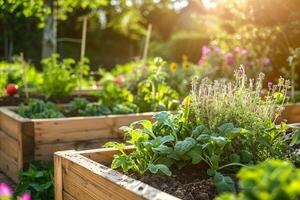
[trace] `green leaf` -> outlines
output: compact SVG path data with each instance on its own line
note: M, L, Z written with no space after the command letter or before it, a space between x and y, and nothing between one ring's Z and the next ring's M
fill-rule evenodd
M177 154L182 155L191 150L196 144L196 140L190 137L186 137L184 141L178 141L175 145L174 149Z
M169 127L173 130L176 128L174 128L173 119L172 121L171 116L169 112L165 111L162 111L160 112L155 115L155 119L159 122Z
M152 122L148 120L140 120L142 121L138 121L131 124L131 125L135 126L137 125L141 125L143 126L143 130L142 131L147 134L149 134L152 138L156 138L155 134L153 132Z
M192 133L191 137L195 139L196 139L201 135L206 134L204 135L209 135L210 133L209 128L208 130L205 126L201 125L199 126L197 126L192 132Z
M157 141L159 145L164 144L169 142L173 142L175 140L173 136L171 135L166 135L168 136L160 137L162 136L158 137L157 136Z
M232 177L227 176L223 176L221 173L217 172L215 173L217 174L215 174L213 179L218 192L218 193L229 192L233 192L237 191L235 190L235 186L234 181L230 178Z
M252 153L250 153L250 152L246 150L242 150L240 154L240 159L242 163L250 163L252 161L253 157Z
M221 136L212 136L210 137L211 141L215 142L219 147L224 147L227 143L227 142L226 138L225 138Z
M235 128L233 124L234 123L226 123L222 125L217 129L221 132L219 133L224 134L222 135L226 136L230 138L233 138L239 133L245 129L237 128Z
M202 151L201 147L196 147L192 149L186 154L191 157L192 161L192 164L197 164L203 160L201 159L203 159L201 155L202 155Z
M160 145L160 146L156 148L152 148L153 151L157 153L166 155L169 154L173 153L173 149L170 147L168 147L164 145Z
M293 145L295 145L300 144L300 129L296 129L293 133L292 140L290 144Z
M113 142L112 141L105 143L103 146L103 147L108 148L115 148L122 152L125 150L126 146L125 144L121 143Z
M172 174L168 167L166 165L162 164L150 164L149 163L148 168L150 172L155 174L159 172L159 171L168 176L171 176Z

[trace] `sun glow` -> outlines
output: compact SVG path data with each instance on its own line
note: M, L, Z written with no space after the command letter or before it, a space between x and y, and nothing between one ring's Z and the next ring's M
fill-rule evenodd
M212 9L216 8L217 5L216 2L211 1L213 0L202 0L202 2L205 8L208 9Z

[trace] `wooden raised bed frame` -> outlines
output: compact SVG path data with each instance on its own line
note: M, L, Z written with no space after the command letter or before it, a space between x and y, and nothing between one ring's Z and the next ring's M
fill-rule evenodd
M122 126L127 125L135 121L145 119L151 119L154 113L147 113L123 115L116 115L92 117L73 117L49 119L27 119L18 115L13 111L15 107L2 107L0 110L0 170L15 182L18 182L17 172L26 168L31 161L35 160L44 161L48 161L52 160L54 152L65 150L79 150L96 148L100 148L103 144L109 140L122 140L123 138L122 132L118 129Z
M118 153L117 150L109 148L110 149L100 149L80 151L68 151L56 152L54 156L55 182L55 200L179 200L179 199L169 194L163 192L146 184L131 178L121 173L111 169L108 167L112 160L114 154ZM128 150L129 151L133 150L131 146Z
M288 104L284 106L285 108L285 109L282 113L282 115L278 118L278 122L285 120L290 124L293 123L300 123L300 103L295 103L297 104Z

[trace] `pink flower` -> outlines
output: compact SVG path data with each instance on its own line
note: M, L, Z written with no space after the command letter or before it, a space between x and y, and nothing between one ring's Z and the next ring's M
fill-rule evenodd
M247 55L248 54L248 50L243 48L242 49L240 53L243 55Z
M234 50L235 53L240 53L242 49L239 47L235 47Z
M209 47L205 46L203 46L202 49L202 57L207 57L211 50Z
M244 68L240 69L239 73L241 77L246 75Z
M31 200L31 198L30 194L26 193L25 193L21 196L21 200Z
M232 53L226 53L225 56L226 63L229 65L233 65L234 63L234 57Z
M239 47L235 47L234 50L235 53L238 54L247 55L248 54L248 50L244 48Z
M218 54L218 53L222 52L221 51L220 47L215 47L214 46L213 51Z
M205 46L203 46L202 49L201 56L198 62L199 64L203 64L207 57L211 51L211 49L209 47Z
M270 89L273 85L273 83L272 82L268 82L268 84L267 84Z
M267 56L264 60L264 64L267 65L271 64L271 59L268 57Z
M12 191L10 187L5 183L0 183L0 197L11 197L12 195Z

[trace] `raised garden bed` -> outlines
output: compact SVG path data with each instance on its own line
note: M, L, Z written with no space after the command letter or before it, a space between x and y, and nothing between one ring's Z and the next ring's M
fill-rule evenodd
M81 151L70 151L56 152L54 156L55 180L55 200L67 200L71 199L84 200L94 200L98 199L105 200L143 200L178 200L178 198L150 186L140 181L136 180L109 168L110 163L113 159L113 155L119 151L109 148L107 149L101 149ZM128 151L132 150L129 146Z
M14 112L15 107L2 107L0 110L0 169L10 178L16 182L18 181L17 172L25 168L32 160L47 161L52 160L54 152L58 151L75 149L78 150L96 148L100 147L109 140L114 140L118 141L123 139L122 132L118 129L122 126L127 125L135 121L143 119L151 119L154 113L148 113L121 115L117 115L90 117L74 117L47 119L29 119L21 117Z
M278 122L285 121L290 124L293 123L300 123L300 103L295 103L297 104L291 104L285 105L285 108L283 112L279 118L278 117Z

